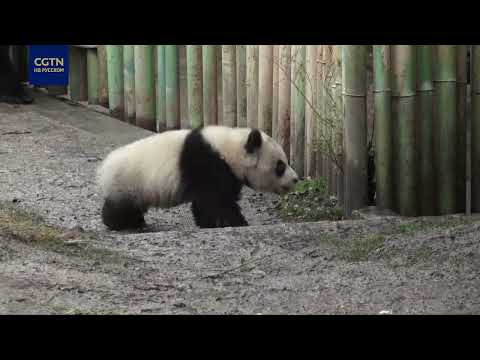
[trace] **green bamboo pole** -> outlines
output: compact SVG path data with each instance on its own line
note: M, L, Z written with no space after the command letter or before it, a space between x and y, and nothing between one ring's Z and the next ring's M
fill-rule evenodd
M394 162L394 178L397 180L395 184L397 207L400 214L406 216L415 216L417 212L416 171L415 127L415 106L416 84L416 56L415 47L410 45L395 45L391 47L392 65L392 102L393 120L396 125L394 132L394 145L397 155Z
M162 132L167 129L166 122L166 83L165 60L165 45L157 45L157 70L156 93L156 118L157 132Z
M433 96L433 50L432 45L417 45L417 97L418 101L417 106L417 144L418 164L417 168L418 174L418 191L419 205L418 210L420 215L426 216L435 214L435 193L435 180L434 157L433 151L434 147Z
M480 139L480 46L473 44L470 59L472 63L471 68L472 69L471 76L471 109L472 113L471 118L471 174L472 212L476 213L480 212L480 141L477 140Z
M272 125L273 105L272 101L273 89L273 47L272 45L259 45L259 64L258 77L259 81L258 90L258 127L269 135L272 135Z
M457 159L456 154L456 68L456 47L453 45L438 45L436 48L436 64L434 72L435 82L435 94L438 138L436 150L437 158L437 175L438 211L440 215L454 213L456 209L456 163Z
M126 121L132 124L136 124L135 115L135 68L134 49L134 45L123 45L123 68L124 90L124 105L125 103L124 109L125 113L124 114Z
M103 106L108 107L108 81L107 68L107 64L106 45L97 45L98 59L98 70L99 76L98 74L99 98L99 104Z
M280 45L279 50L279 64L278 87L278 141L287 155L287 158L290 158L290 103L291 89L290 72L291 62L290 45Z
M69 86L69 90L70 98L75 101L88 101L87 75L87 64L85 52L85 49L77 47L72 46L70 49L70 67Z
M156 131L155 116L155 94L154 71L154 47L151 45L135 45L134 50L135 78L135 101L136 123L137 126L153 131Z
M113 116L120 118L123 118L124 108L124 102L123 61L123 45L106 45L107 60L107 64L109 107Z
M258 128L258 45L247 45L247 126L251 128Z
M335 115L334 142L334 149L336 162L333 169L335 182L335 192L340 203L343 203L344 193L343 164L343 155L344 151L343 147L343 116L342 81L342 49L341 45L335 45L334 49L335 83L335 91L334 95L335 103L335 109L336 117Z
M279 46L274 44L273 49L273 83L272 106L272 136L278 143L278 87L279 69L278 65L279 51Z
M179 76L179 54L177 45L165 45L165 74L166 91L165 95L166 99L166 122L167 130L180 129L180 99Z
M308 45L306 48L306 67L305 90L305 97L307 101L305 109L305 124L306 128L305 134L306 138L305 147L305 170L306 176L315 177L316 170L315 167L316 161L314 148L314 144L313 144L315 136L314 129L315 131L314 125L316 121L316 88L315 84L316 76L316 63L317 45Z
M217 64L216 45L203 45L202 51L203 61L203 117L205 125L211 125L218 124L217 107L218 94L217 93Z
M247 127L247 94L246 77L247 73L246 52L246 45L236 45L236 80L237 102L236 106L237 110L237 127Z
M300 177L304 177L305 171L304 167L305 157L305 69L306 71L305 65L306 45L301 45L297 46L292 46L292 86L291 90L292 104L292 116L293 132L291 132L291 146L293 151L291 159L292 159L292 166Z
M97 49L93 48L88 48L90 49L86 49L87 55L87 75L88 81L87 79L88 91L88 100L89 104L98 104L98 98L99 100L98 93L98 62Z
M235 127L237 122L236 118L237 114L236 79L236 62L235 45L222 45L222 78L223 100L223 114L222 118L224 126Z
M457 45L456 59L456 98L457 102L456 106L457 152L456 189L457 199L456 197L457 209L458 212L465 212L465 194L466 156L466 107L467 85L467 45Z
M393 193L392 172L393 168L392 163L392 129L391 106L391 95L392 95L390 78L391 74L390 49L390 45L374 45L373 49L374 63L375 125L375 138L376 150L375 154L376 186L376 206L381 209L393 209Z
M196 128L203 125L203 105L202 82L202 47L199 45L187 45L186 51L187 61L187 73L188 111L191 128Z
M352 210L360 209L368 204L367 144L366 103L366 46L362 45L343 45L342 50L342 57L343 99L345 115L344 121L345 131L345 161L344 178L345 184L344 205L347 216L351 216Z

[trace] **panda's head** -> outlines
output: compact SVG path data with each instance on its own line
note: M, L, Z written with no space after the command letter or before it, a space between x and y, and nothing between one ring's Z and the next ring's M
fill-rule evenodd
M242 170L243 182L249 187L258 191L282 194L289 192L298 181L298 176L294 170L289 166L287 158L281 146L265 133L257 129L249 129L245 133L242 143L242 147L238 153L239 157L235 159L241 166Z

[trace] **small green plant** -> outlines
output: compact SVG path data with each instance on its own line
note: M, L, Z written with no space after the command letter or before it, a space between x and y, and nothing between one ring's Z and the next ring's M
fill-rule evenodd
M338 250L338 254L342 260L356 262L367 261L371 253L380 248L384 245L385 241L385 237L380 234L369 234L363 236L357 237L353 239L340 239L336 238L330 239L329 243L335 246Z
M299 182L296 186L293 191L283 197L278 206L282 215L285 217L302 221L339 220L343 219L344 215L343 210L336 206L337 201L335 197L329 197L326 188L326 181L322 178L320 179L310 179Z

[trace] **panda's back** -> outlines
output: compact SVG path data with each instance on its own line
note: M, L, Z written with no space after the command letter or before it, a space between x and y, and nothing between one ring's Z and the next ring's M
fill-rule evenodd
M150 136L119 148L111 152L102 163L98 171L98 183L105 198L120 197L128 193L140 204L158 207L167 207L174 206L181 202L179 165L180 154L186 138L191 130L174 130Z

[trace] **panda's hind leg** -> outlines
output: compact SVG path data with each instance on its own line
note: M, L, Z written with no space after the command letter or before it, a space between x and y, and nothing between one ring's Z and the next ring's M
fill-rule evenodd
M127 198L113 199L107 198L104 203L102 210L102 218L103 222L109 229L114 230L139 229L145 225L144 215L145 211L136 206L134 202Z

